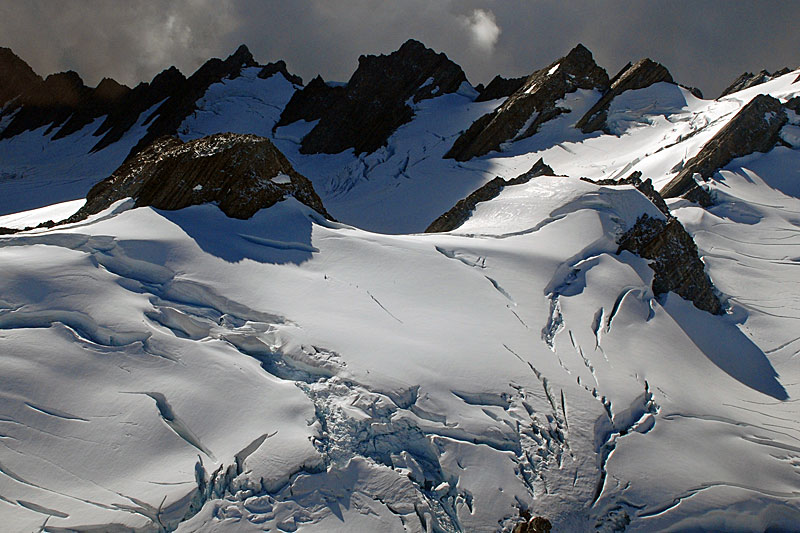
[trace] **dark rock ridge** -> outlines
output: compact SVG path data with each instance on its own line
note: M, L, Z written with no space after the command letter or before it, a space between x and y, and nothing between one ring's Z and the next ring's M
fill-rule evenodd
M451 231L462 225L469 217L474 210L478 203L488 201L497 197L506 186L523 184L538 176L545 175L554 175L554 171L540 158L531 169L517 177L507 181L501 177L496 177L463 199L458 201L455 206L439 217L426 228L425 233L434 233Z
M456 140L453 146L444 157L464 161L499 149L502 143L529 137L535 133L541 124L569 110L557 106L557 102L564 98L566 94L581 89L595 89L606 91L609 85L607 72L596 64L590 51L579 44L564 57L546 67L531 74L520 88L515 92L496 110L478 119Z
M521 88L528 77L511 78L507 79L497 75L491 81L487 86L479 91L479 96L474 100L477 102L492 100L509 96Z
M99 117L107 116L93 135L100 138L91 150L98 151L118 141L137 121L142 113L161 102L157 109L144 119L147 126L146 134L130 152L129 158L161 136L176 134L181 123L196 110L196 102L203 96L210 85L225 79L239 76L243 68L258 66L247 47L242 45L225 60L214 58L209 60L187 79L175 66L162 71L149 83L141 83L132 90L106 77L95 89L87 88L78 75L72 71L52 75L43 80L23 61L8 49L0 48L0 105L6 105L1 114L15 113L14 117L0 134L0 139L8 138L49 124L48 133L58 128L53 138L58 139L79 130ZM301 84L303 80L289 73L283 60L263 66L258 75L263 79L279 73L292 83Z
M466 78L462 69L441 53L437 53L415 40L409 40L398 50L389 55L359 57L359 65L343 90L321 88L320 82L314 82L314 89L306 88L292 100L279 124L288 124L295 117L320 121L303 139L300 151L305 154L322 153L338 153L351 148L357 153L372 152L384 145L395 130L413 118L413 110L406 102L416 102L436 96L457 91ZM312 111L298 112L307 107Z
M130 89L108 78L103 79L95 89L87 87L77 73L70 71L49 75L44 81L30 69L27 64L6 48L0 56L0 98L12 97L0 114L6 115L14 113L13 117L4 130L0 134L0 139L9 138L24 132L49 125L46 134L59 127L52 138L57 139L74 132L88 124L93 120L107 113L121 102ZM5 78L6 72L9 78Z
M117 201L129 197L134 198L136 206L152 206L159 209L174 210L214 201L227 216L243 219L249 218L259 210L270 206L290 196L307 205L326 217L330 218L309 180L295 171L285 157L268 139L252 135L222 133L184 143L175 137L162 137L135 156L124 163L108 178L95 185L89 192L85 206L67 221L74 222L101 211Z
M732 82L730 86L723 90L721 94L716 98L718 99L730 94L764 83L790 72L790 68L784 68L771 74L767 70L761 70L757 75L750 72L746 72L742 74Z
M13 100L28 91L31 87L39 85L43 82L42 78L36 74L28 64L17 56L8 48L0 47L0 110Z
M735 158L757 152L768 152L778 143L780 130L789 121L786 112L780 101L768 95L761 94L755 97L734 116L714 137L705 144L696 156L687 161L683 168L659 193L665 198L678 197L691 190L696 186L694 175L698 174L705 180L709 179L714 173Z
M649 59L645 58L634 64L629 63L611 80L609 89L593 107L576 123L576 127L587 133L605 129L608 110L613 99L625 91L645 88L660 82L674 83L672 76L664 66Z
M146 133L131 150L129 157L134 155L148 146L156 139L165 135L174 135L183 121L196 110L196 103L205 93L209 86L226 78L234 78L239 76L243 68L258 66L246 45L241 45L234 53L224 60L213 58L204 63L199 69L181 84L173 89L167 100L156 110L152 117L148 118L149 125Z
M723 313L723 308L714 292L714 288L699 257L696 245L691 237L676 218L669 216L666 221L644 214L637 221L633 227L620 237L618 253L627 250L643 258L650 260L649 265L655 274L652 284L652 289L655 295L673 292L694 304L697 308L717 315Z

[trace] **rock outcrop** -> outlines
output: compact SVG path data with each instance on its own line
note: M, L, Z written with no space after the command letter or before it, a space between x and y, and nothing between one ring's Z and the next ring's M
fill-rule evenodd
M690 159L676 177L660 190L660 194L665 198L678 197L696 187L695 173L705 180L710 178L716 170L726 165L735 158L757 152L768 152L778 143L780 130L787 123L788 119L784 106L775 98L763 94L755 97L734 116L714 137L705 144L696 156Z
M642 89L660 82L674 83L672 76L664 66L649 59L645 58L634 64L629 63L611 80L609 89L593 107L576 123L576 127L587 133L605 129L608 110L613 99L625 91Z
M455 142L453 146L444 157L464 161L499 149L503 143L529 137L535 133L541 124L569 110L557 106L557 102L564 98L566 94L581 89L594 89L604 91L608 90L609 82L607 72L596 64L590 51L579 44L564 57L546 67L531 74L522 86L507 99L499 108L475 121Z
M507 79L497 75L491 81L487 86L479 91L479 96L474 100L477 102L492 100L509 96L518 90L525 82L528 77L511 78Z
M543 517L537 516L538 517L533 517L526 521L516 525L512 531L512 533L550 533L552 528L550 521Z
M290 196L330 218L309 180L296 172L286 158L268 139L252 135L225 133L206 137L185 143L174 137L162 137L122 165L108 178L95 185L88 193L86 205L67 222L76 221L103 210L118 200L129 197L134 198L136 206L152 206L160 209L173 210L210 202L216 203L225 214L234 218L248 219L259 210L270 206Z
M408 104L443 94L456 92L466 80L463 70L441 53L437 53L414 40L410 40L390 55L360 56L358 67L343 90L323 89L318 81L312 89L306 88L297 96L297 100L288 107L278 125L288 124L295 117L320 121L303 139L300 151L307 154L320 153L338 153L351 148L357 153L372 152L386 144L388 137L401 125L411 120L414 111ZM313 112L297 112L304 107L303 102L312 102Z
M618 179L592 180L586 177L581 179L598 185L609 186L632 185L651 201L665 216L666 220L652 217L646 214L642 215L633 226L617 240L619 247L617 253L627 250L650 261L649 265L654 272L652 286L653 294L658 295L672 291L688 301L692 301L697 308L715 314L721 314L724 310L715 293L713 285L705 270L692 237L672 214L663 198L654 188L650 179L641 180L641 172L635 171L626 178Z
M506 186L523 184L538 176L545 175L554 175L554 171L540 158L531 169L517 177L507 181L501 177L496 177L463 199L458 201L455 206L439 217L426 228L425 233L434 233L452 231L464 223L469 217L478 203L488 201L497 197Z
M338 85L328 85L320 76L316 76L301 90L294 93L282 112L279 120L274 127L273 131L279 127L293 123L299 120L313 121L318 119L326 113L332 102L338 102L346 97L346 87Z
M644 214L637 221L633 227L620 237L618 253L627 250L650 261L649 265L655 273L651 288L656 296L668 292L674 292L686 300L692 301L695 307L713 314L723 314L723 308L715 294L713 286L698 255L696 244L677 219L670 216L665 220L654 218Z
M754 75L752 72L746 72L742 74L732 82L730 86L723 90L721 94L716 98L718 99L730 94L758 85L766 82L790 72L790 68L784 68L771 74L767 70L762 70Z

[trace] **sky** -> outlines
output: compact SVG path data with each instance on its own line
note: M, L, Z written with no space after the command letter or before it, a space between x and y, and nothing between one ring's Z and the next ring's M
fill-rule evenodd
M260 63L284 59L290 71L307 81L318 74L331 81L346 81L355 69L360 54L391 53L409 38L415 38L461 65L472 84L486 83L497 74L507 77L526 75L564 55L580 41L592 51L597 62L613 75L628 62L647 56L665 65L679 83L700 88L707 97L715 97L742 72L800 66L800 35L795 24L800 18L800 2L721 0L668 1L616 0L383 0L127 0L123 2L100 0L0 0L0 46L9 47L41 75L72 69L78 72L89 86L108 76L130 86L149 79L173 64L188 76L210 57L225 57L245 43Z

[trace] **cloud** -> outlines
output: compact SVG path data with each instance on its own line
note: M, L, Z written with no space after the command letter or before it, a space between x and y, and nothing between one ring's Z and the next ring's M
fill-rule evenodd
M487 52L493 51L501 32L500 28L497 24L495 16L493 12L482 9L474 9L469 16L460 15L459 19L464 27L470 32L473 43L479 48Z

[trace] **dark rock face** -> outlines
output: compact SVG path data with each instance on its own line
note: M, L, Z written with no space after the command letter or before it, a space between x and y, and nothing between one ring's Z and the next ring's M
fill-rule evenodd
M302 86L302 78L296 75L289 73L287 69L286 64L282 59L276 62L269 63L262 68L257 75L259 78L266 79L278 73L282 74L286 80L293 84Z
M716 170L724 166L735 158L757 152L766 152L772 149L779 140L779 132L788 120L786 112L780 101L768 95L758 95L739 111L712 139L707 142L696 156L689 160L679 174L668 183L659 193L665 198L678 197L696 186L694 174L699 174L704 180L710 178Z
M107 208L114 202L127 197L135 198L136 206L152 206L160 209L173 210L214 201L227 216L244 219L249 218L259 210L270 206L290 196L311 207L326 217L330 218L309 180L295 171L282 153L267 139L256 136L226 133L210 136L185 143L173 137L160 138L121 166L107 179L97 184L88 192L86 205L68 221L76 221Z
M500 177L496 177L463 199L458 201L455 206L432 222L424 232L428 233L447 232L455 229L464 223L469 217L478 203L488 201L498 196L506 186L523 184L538 176L545 175L554 175L554 171L540 158L530 170L513 179L507 181Z
M535 72L528 77L523 85L496 110L480 118L465 132L459 137L445 157L463 161L498 150L502 143L528 137L535 134L541 124L569 110L557 107L556 102L561 99L568 93L581 89L598 89L604 91L608 89L609 81L607 73L594 62L591 52L580 44L564 57L545 68Z
M649 59L645 58L632 65L630 63L618 73L610 83L610 88L592 108L576 123L576 127L587 133L605 129L608 109L613 99L624 91L641 89L660 82L674 83L671 75L665 67Z
M474 100L477 102L492 100L509 96L521 88L528 77L511 78L507 79L497 75L491 81L486 87L479 91L479 96Z
M137 121L141 113L178 92L183 88L186 82L185 76L175 67L171 67L155 76L150 83L140 83L125 96L120 103L111 110L105 120L94 134L101 138L91 150L98 151L118 141Z
M8 48L0 47L0 109L12 100L29 91L32 87L37 86L44 81L35 73L28 64L17 56Z
M320 121L303 140L301 146L301 153L337 153L352 148L358 153L371 152L384 145L394 131L413 117L413 109L405 103L410 99L414 102L457 91L466 78L462 69L441 53L437 53L414 40L409 40L397 51L387 56L360 56L358 68L342 91L334 88L323 89L318 82L313 89L307 88L298 97L296 104L288 106L279 124L287 124L295 117ZM313 111L299 112L302 102L311 102Z
M762 70L758 73L754 74L750 72L746 72L742 74L732 82L730 86L723 90L721 94L716 98L718 99L730 94L736 92L761 84L788 73L791 69L784 68L771 74L767 70Z
M692 301L695 307L713 314L722 314L724 309L714 293L713 286L698 255L697 248L693 240L677 219L670 217L666 221L650 217L645 214L637 220L636 224L618 240L619 245L618 254L625 249L650 261L650 266L655 274L652 285L653 292L657 295L672 291L687 300Z
M276 124L274 129L301 120L312 121L320 118L329 108L331 102L337 102L345 98L346 90L344 86L330 86L318 75L306 86L300 91L295 92L283 111L279 120Z

